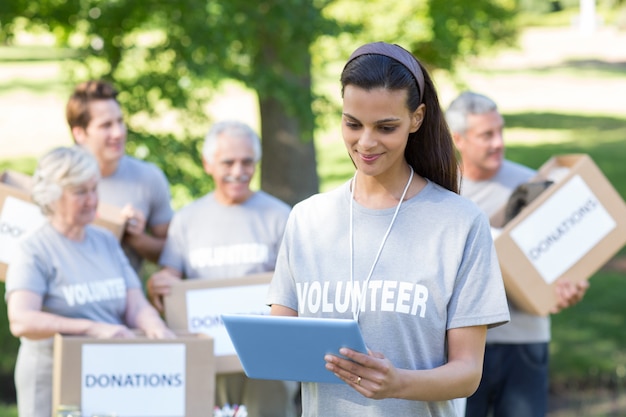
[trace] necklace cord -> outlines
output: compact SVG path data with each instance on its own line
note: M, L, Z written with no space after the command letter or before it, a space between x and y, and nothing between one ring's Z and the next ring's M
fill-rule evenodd
M353 305L353 319L358 322L362 304L362 297L368 285L376 265L382 252L384 246L392 228L411 183L414 175L413 167L409 166L411 170L408 182L405 186L402 195L393 215L392 219L382 240L379 248L369 272L362 290L361 294L358 295L356 309ZM356 181L358 171L356 170L352 183L350 206L350 222L349 226L350 240L350 274L352 291L354 291L354 242L353 209ZM354 300L355 296L352 296L352 300Z

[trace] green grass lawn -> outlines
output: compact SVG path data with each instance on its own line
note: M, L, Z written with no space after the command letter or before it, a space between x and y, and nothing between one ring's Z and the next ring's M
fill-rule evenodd
M18 417L17 409L15 405L11 404L0 404L0 415L3 417Z
M590 287L583 302L553 317L553 341L551 346L552 360L552 379L554 384L564 387L624 386L626 373L626 334L623 330L626 326L626 316L624 312L624 304L626 300L623 289L626 284L626 274L617 272L601 271L592 278Z

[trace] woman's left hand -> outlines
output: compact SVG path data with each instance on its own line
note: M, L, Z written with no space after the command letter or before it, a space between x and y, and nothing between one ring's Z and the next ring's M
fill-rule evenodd
M340 354L350 359L348 359L329 354L325 356L326 364L326 369L333 372L345 382L363 395L368 398L376 399L391 398L396 391L395 385L398 380L398 371L393 365L382 353L376 352L369 352L369 354L365 354L346 348L340 348Z

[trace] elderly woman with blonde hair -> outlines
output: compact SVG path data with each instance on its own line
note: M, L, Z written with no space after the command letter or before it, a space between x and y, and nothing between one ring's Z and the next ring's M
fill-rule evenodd
M72 335L84 335L99 338L131 338L136 334L130 329L139 329L151 338L169 338L174 336L144 296L139 278L131 267L118 242L110 232L90 224L95 219L98 202L97 187L100 176L97 163L90 154L78 147L55 148L41 158L34 176L32 198L49 220L42 227L22 239L15 258L9 264L6 282L6 295L11 333L21 340L15 372L19 417L51 417L52 355L52 336L57 333Z

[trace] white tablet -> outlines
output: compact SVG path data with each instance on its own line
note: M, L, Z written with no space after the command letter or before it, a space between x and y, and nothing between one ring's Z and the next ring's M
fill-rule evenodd
M334 319L236 314L222 314L222 319L246 374L249 378L309 382L338 383L344 382L326 368L324 357L328 352L339 356L339 348L346 347L361 352L368 352L357 322L351 319Z

